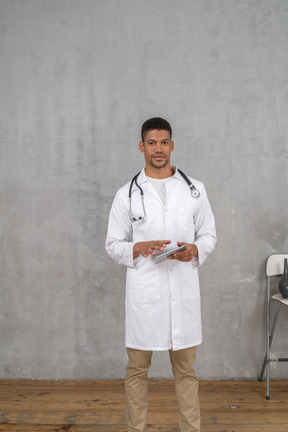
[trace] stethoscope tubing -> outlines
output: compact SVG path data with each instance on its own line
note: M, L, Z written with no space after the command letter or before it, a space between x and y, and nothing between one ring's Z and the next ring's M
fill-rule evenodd
M131 198L132 192L133 183L135 182L136 185L140 191L140 194L143 195L144 195L143 189L141 188L137 182L137 179L139 175L141 172L141 171L139 172L135 175L131 181L129 191L129 198Z
M129 212L130 220L133 222L145 219L146 215L146 213L144 203L144 194L143 190L137 181L139 175L140 175L141 171L135 175L131 181L129 189ZM132 191L134 181L140 192L142 202L143 212L143 216L142 216L138 218L134 218L132 215L131 207ZM191 191L191 194L194 199L200 197L200 193L193 184L190 180L185 174L185 173L178 168L177 169L178 171L182 177L183 177Z

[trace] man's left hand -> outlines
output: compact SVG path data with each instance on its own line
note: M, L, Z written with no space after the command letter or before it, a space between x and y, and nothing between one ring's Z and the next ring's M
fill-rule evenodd
M182 246L186 244L187 244L187 247L182 251L177 252L167 258L170 259L174 259L185 262L190 262L193 258L194 257L198 257L198 249L196 245L194 244L190 244L183 242L177 242L178 247Z

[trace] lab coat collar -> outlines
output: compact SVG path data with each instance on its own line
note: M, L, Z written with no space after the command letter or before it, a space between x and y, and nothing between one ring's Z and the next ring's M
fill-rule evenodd
M137 180L138 184L141 185L148 181L148 179L145 172L145 166L141 171ZM171 168L176 171L175 172L173 178L177 179L178 180L183 180L183 178L178 171L176 166L172 165L171 164Z

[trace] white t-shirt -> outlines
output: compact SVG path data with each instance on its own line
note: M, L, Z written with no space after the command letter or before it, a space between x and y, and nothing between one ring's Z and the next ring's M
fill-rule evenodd
M157 179L149 177L147 177L159 195L164 204L165 204L166 200L166 191L165 182L172 178L174 174L173 175L167 178L161 179Z

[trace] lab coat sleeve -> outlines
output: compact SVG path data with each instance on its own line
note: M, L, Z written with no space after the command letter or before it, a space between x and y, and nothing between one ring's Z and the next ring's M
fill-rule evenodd
M110 212L105 246L107 252L113 260L115 260L118 264L122 264L129 267L137 267L138 258L133 259L133 247L135 243L133 240L132 223L129 217L128 195L126 201L122 198L123 191L119 190L114 199Z
M195 243L198 249L198 258L196 262L196 266L203 264L209 254L213 252L217 241L216 234L215 221L208 199L204 185L202 185L203 189L201 191L201 204L197 212L194 216L195 236Z

